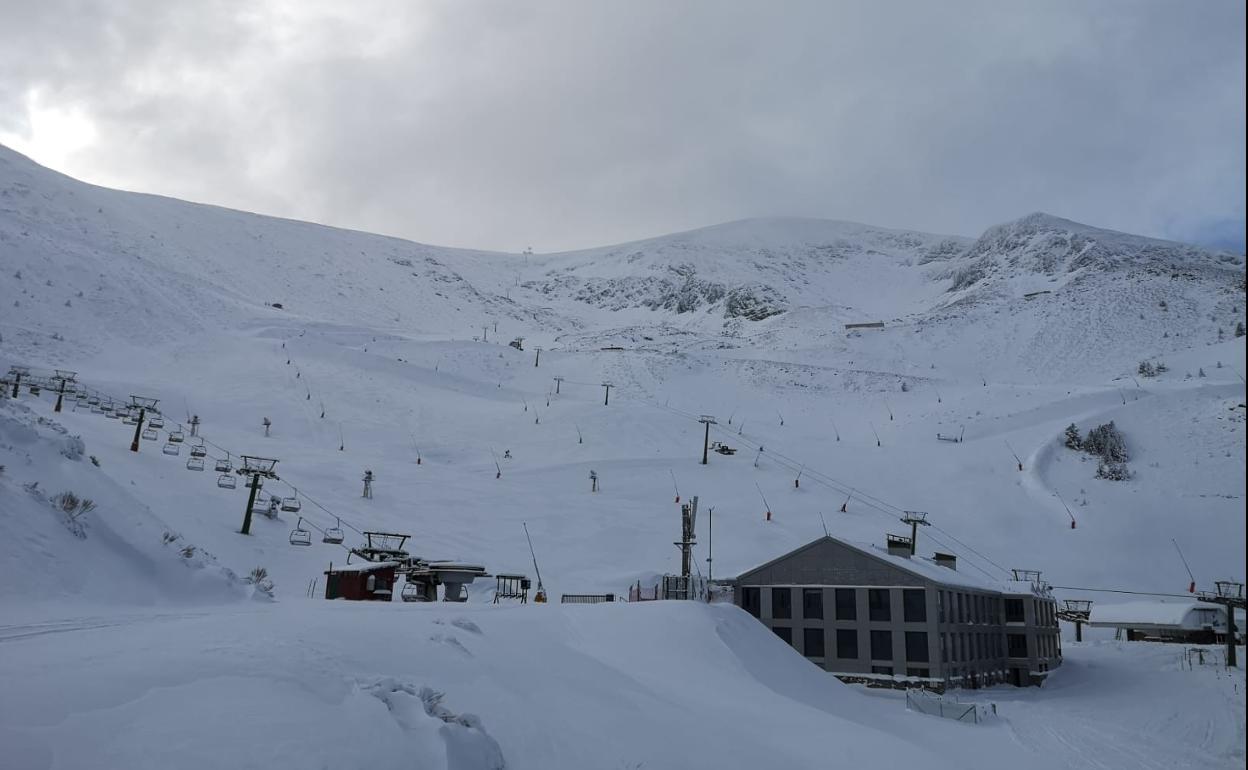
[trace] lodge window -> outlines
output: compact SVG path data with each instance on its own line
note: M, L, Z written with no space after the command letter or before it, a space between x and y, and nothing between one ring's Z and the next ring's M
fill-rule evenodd
M872 673L874 674L893 675L894 669L890 666L872 666Z
M771 617L775 619L790 619L792 616L792 591L788 588L773 588L771 595L772 602L771 613Z
M869 621L887 622L891 620L889 589L869 589L868 593L869 605Z
M760 617L760 611L761 607L760 598L760 587L742 587L742 608L748 613L756 618Z
M858 635L856 629L838 629L836 633L837 657L844 659L856 659L859 657L858 650Z
M927 632L912 632L906 631L905 636L906 660L912 662L929 662L928 637Z
M773 629L774 633L785 642L792 645L792 628L785 626L775 626Z
M1007 623L1020 622L1025 622L1025 605L1023 599L1011 598L1005 599L1005 619Z
M803 611L802 615L804 619L823 619L823 590L816 588L814 589L803 589L802 595L803 603Z
M903 616L905 622L927 622L926 607L926 592L922 589L904 589L903 594Z
M892 639L892 635L891 631L879 630L871 630L870 635L871 657L874 660L893 660Z
M1007 642L1008 656L1012 658L1022 658L1027 657L1028 653L1027 648L1027 638L1025 634L1007 634Z
M940 636L941 658L942 662L949 662L948 639L948 635L943 633Z
M856 620L856 593L855 589L847 589L839 588L835 590L835 612L837 620Z
M817 658L821 658L825 657L825 650L824 633L822 628L805 628L803 631L803 653L806 657Z
M907 676L922 678L930 678L930 668L917 668L911 667L907 669Z

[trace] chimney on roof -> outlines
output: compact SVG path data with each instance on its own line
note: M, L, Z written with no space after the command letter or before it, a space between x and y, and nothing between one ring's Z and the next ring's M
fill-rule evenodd
M891 555L901 556L907 558L911 557L911 552L912 540L907 537L890 534L886 534L886 540L887 552Z
M956 555L938 552L934 552L933 557L934 561L939 566L945 567L956 571Z

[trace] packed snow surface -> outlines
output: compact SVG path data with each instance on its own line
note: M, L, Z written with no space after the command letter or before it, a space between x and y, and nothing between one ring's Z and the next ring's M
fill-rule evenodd
M324 602L324 574L371 530L408 534L411 554L536 577L523 530L526 523L548 593L626 593L679 569L679 499L699 496L697 572L729 578L824 534L879 545L908 509L930 514L918 551L955 553L963 579L999 585L1013 568L1040 569L1063 598L1121 601L1097 588L1185 594L1189 580L1177 543L1201 586L1244 576L1244 370L1243 257L1107 231L1033 214L972 239L819 220L751 220L583 252L531 256L455 250L83 185L0 148L0 376L12 365L73 370L95 393L158 397L167 426L131 453L133 428L70 399L57 414L49 391L0 401L0 767L151 767L746 768L766 765L896 767L1242 767L1244 674L1189 663L1181 647L1109 643L1110 631L1090 630L1042 690L998 688L960 696L998 703L999 721L971 726L906 712L900 696L840 685L734 607L681 602L579 606L491 604L494 580L477 580L465 605ZM261 495L299 498L302 510L255 517L250 537L238 534L248 490L217 487L216 461L248 453L279 460ZM1068 424L1082 433L1112 421L1125 438L1130 479L1098 479L1101 458L1062 443ZM188 471L189 441L172 456L161 448L195 414L209 455L206 472ZM709 437L738 450L702 463L703 414L717 418ZM95 504L90 512L65 512L66 491ZM314 545L293 548L288 535L302 521ZM341 526L344 545L322 543L322 531ZM364 470L374 471L373 499L360 496ZM1155 377L1137 374L1140 361L1166 365Z

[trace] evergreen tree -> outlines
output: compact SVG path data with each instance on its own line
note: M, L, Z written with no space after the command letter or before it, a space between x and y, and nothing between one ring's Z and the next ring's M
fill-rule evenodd
M1065 438L1064 443L1067 448L1078 450L1082 448L1082 439L1078 427L1072 422L1065 430Z

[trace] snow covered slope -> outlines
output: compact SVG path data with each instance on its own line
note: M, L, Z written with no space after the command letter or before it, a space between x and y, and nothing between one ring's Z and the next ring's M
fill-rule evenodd
M1041 569L1055 585L1181 592L1189 580L1170 540L1180 542L1201 583L1244 575L1244 345L1232 332L1243 316L1243 267L1235 258L1032 216L973 241L812 220L753 220L609 248L546 256L459 251L82 185L0 148L0 374L12 364L71 369L101 393L159 397L171 430L196 413L213 457L258 454L280 460L268 493L301 498L302 512L255 520L250 538L237 534L246 497L159 451L165 437L128 452L131 429L74 404L54 415L48 392L0 402L0 609L15 639L65 626L56 649L85 650L84 623L203 611L175 634L185 641L219 621L222 637L188 644L187 658L261 647L232 621L265 629L263 660L286 683L311 670L332 704L309 720L329 725L345 703L399 702L421 750L439 751L419 686L467 693L487 732L517 767L547 767L557 752L591 751L553 725L527 731L532 715L515 695L488 711L504 662L531 656L546 668L612 634L631 640L593 659L628 657L634 670L670 671L668 633L681 635L687 651L718 650L717 630L730 623L737 652L711 657L740 700L771 698L778 714L808 725L811 698L847 715L873 699L828 685L799 697L778 683L818 674L791 652L734 623L731 611L668 607L626 632L637 608L466 609L482 629L499 613L499 641L439 680L436 667L462 654L452 643L424 644L409 662L400 626L423 638L447 634L403 605L343 610L318 601L324 568L347 557L341 545L289 546L291 528L343 526L354 546L365 529L409 533L414 555L479 562L493 572L533 572L521 524L527 522L550 593L623 593L678 568L676 491L715 509L713 565L700 516L696 564L720 577L736 574L828 531L853 540L880 542L904 510L928 510L934 525L920 535L920 549L956 552L961 569L999 579L1011 567ZM138 714L186 660L171 653L153 687L117 693L110 678L94 708L75 709L63 689L40 701L42 723L21 722L18 706L0 701L0 715L37 766L77 766L69 754L46 753L59 724L133 766L132 748L111 740L117 713ZM724 697L721 691L647 679L617 719L625 733L602 768L676 766L632 750L671 713L645 704L674 702L683 713ZM1060 444L1068 423L1085 430L1113 419L1132 452L1130 481L1096 479L1096 462ZM914 738L914 745L973 765L996 750L1022 766L1045 753L1041 743L968 742L944 724ZM597 706L620 681L589 662L543 698ZM98 503L73 532L47 498L68 490ZM702 413L719 418L711 436L740 450L701 465ZM1221 762L1243 739L1198 739L1180 719L1184 740ZM126 672L129 637L149 634L145 620L111 638L108 659ZM738 718L735 704L719 704L687 725L692 734ZM276 585L274 605L239 579L259 566ZM814 755L779 738L758 744L801 765ZM276 695L260 724L308 699L303 691ZM0 659L43 664L41 647L23 642ZM726 742L722 757L750 757L751 731ZM1160 377L1131 378L1140 359L1169 364ZM225 698L231 686L203 685L194 671L187 691ZM389 652L344 650L371 632ZM842 324L882 319L884 329L846 332ZM377 475L373 499L359 496L365 468ZM488 604L493 582L472 587L471 604ZM397 690L375 687L404 670ZM290 736L285 757L306 756ZM401 748L403 732L376 737ZM524 351L503 343L524 336Z

